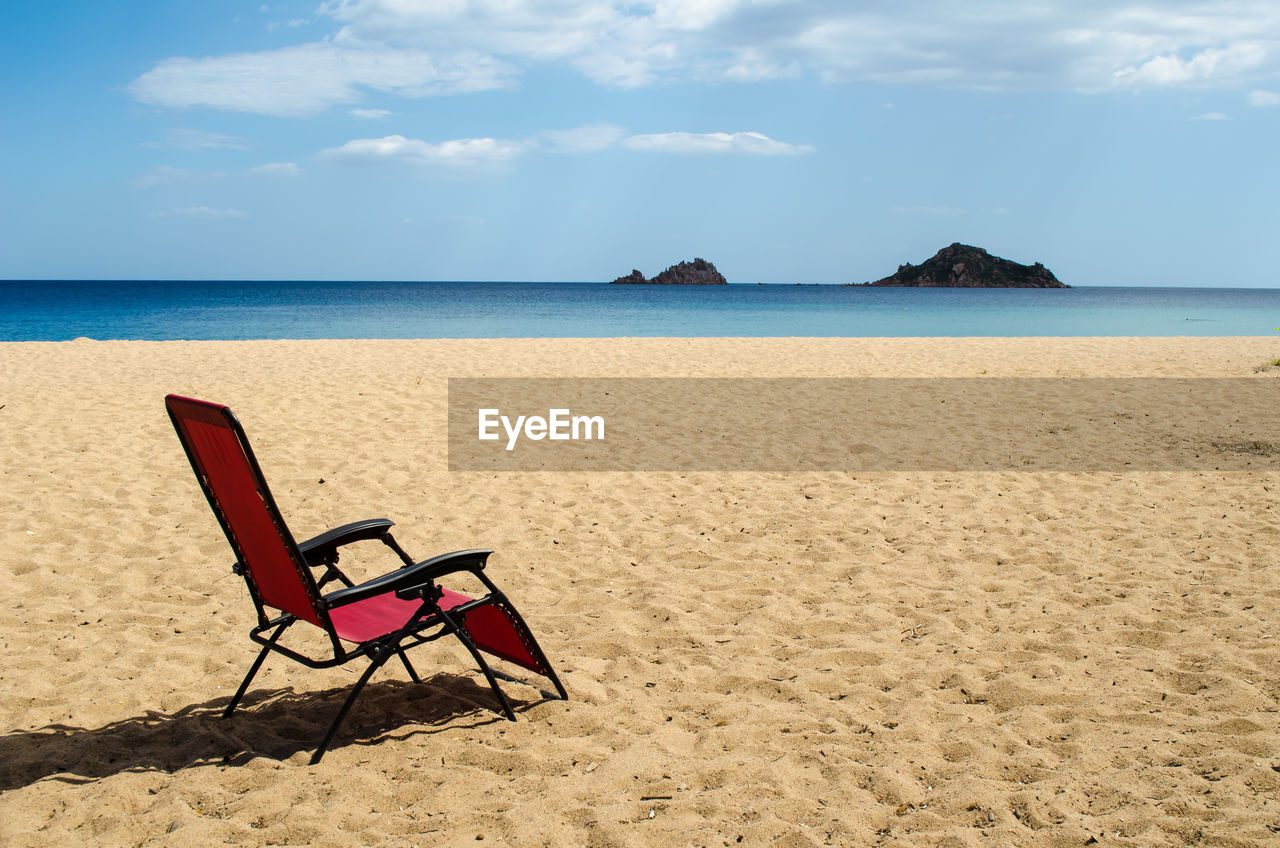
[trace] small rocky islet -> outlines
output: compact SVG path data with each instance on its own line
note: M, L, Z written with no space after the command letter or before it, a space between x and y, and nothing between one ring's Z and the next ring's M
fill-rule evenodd
M957 242L941 249L933 257L918 265L907 263L900 265L896 273L873 282L847 285L860 285L888 287L1021 288L1070 288L1039 262L1025 265L993 255L983 248L962 244Z
M716 268L714 264L702 258L696 258L691 261L683 261L668 268L654 277L648 279L638 270L634 270L628 275L613 280L612 284L694 285L727 285L727 280Z

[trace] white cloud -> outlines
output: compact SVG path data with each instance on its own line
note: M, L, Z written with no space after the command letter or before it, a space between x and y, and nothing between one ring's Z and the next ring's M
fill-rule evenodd
M247 212L235 209L216 209L205 206L193 206L152 213L152 217L178 217L209 220L216 219L243 218L247 217Z
M1276 69L1280 58L1280 10L1272 0L1242 0L1214 5L1198 0L1163 0L1158 6L1139 0L990 0L979 7L937 0L925 0L905 6L894 0L863 0L857 4L832 0L392 0L330 0L320 9L342 26L334 38L337 43L412 46L429 52L465 48L527 64L553 61L570 64L600 83L626 87L679 78L751 81L811 72L826 78L997 88L1048 87L1103 90L1112 86L1211 84Z
M1198 0L1164 0L1158 5L1140 0L991 0L980 5L924 0L905 5L893 0L622 0L328 0L319 7L317 25L326 21L334 28L323 40L274 50L209 57L164 59L133 82L130 90L141 102L164 107L201 106L282 115L304 115L359 101L366 88L411 97L472 92L511 86L521 71L543 63L572 68L604 86L631 88L672 81L753 82L808 74L827 80L1003 90L1048 89L1090 91L1177 86L1213 87L1257 83L1280 74L1280 6L1272 0L1242 0L1213 4Z
M545 141L553 152L576 153L594 152L608 149L615 146L626 135L623 128L610 124L593 124L565 130L548 130L540 134L540 138Z
M310 23L310 19L300 18L292 19L286 22L272 21L266 24L267 31L273 31L282 26L286 26L290 28L296 28Z
M347 46L410 45L434 51L471 48L490 54L528 56L538 60L565 58L589 52L594 41L619 28L630 28L631 36L641 36L634 25L646 15L632 16L615 8L618 4L604 0L404 0L376 0L372 2L332 0L319 7L322 13L331 15L342 26L333 40Z
M813 152L813 146L792 144L775 140L758 132L714 133L671 132L667 133L628 135L623 128L608 124L595 124L564 130L549 130L523 141L488 138L466 138L435 143L393 135L380 138L354 139L338 147L323 150L320 155L329 159L357 163L405 163L414 165L470 167L508 162L529 151L584 154L619 148L640 151L679 154L726 154L793 155Z
M775 140L757 132L709 133L669 132L665 133L634 135L625 140L624 145L633 150L691 154L714 153L740 153L764 155L793 155L813 152L815 148L810 145L797 145Z
M1139 65L1123 68L1113 73L1116 85L1128 87L1157 86L1206 83L1222 79L1237 79L1262 65L1266 58L1266 49L1260 43L1246 42L1226 48L1206 48L1185 59L1173 53L1153 57Z
M661 27L678 30L695 31L704 29L727 17L742 7L761 4L748 3L741 0L658 0L652 4L655 22Z
M380 120L393 114L390 110L382 109L357 108L349 110L349 114L360 119L375 120Z
M713 79L720 78L731 82L746 83L775 79L800 77L803 73L803 66L797 61L783 62L770 56L765 50L755 47L746 47L735 50L731 60L725 65L712 64L699 71L698 76Z
M321 155L333 159L351 162L401 162L422 165L448 165L465 167L509 161L524 149L523 143L489 138L471 138L452 140L435 144L398 135L392 135L376 139L355 139L335 148L323 150Z
M253 176L274 177L294 177L299 176L303 173L303 169L293 162L280 162L278 163L268 163L248 169L245 173Z
M192 129L170 129L165 132L163 141L143 142L143 146L157 149L195 151L205 149L226 149L245 150L249 148L246 140L234 136Z
M1249 104L1252 106L1271 106L1280 105L1280 94L1266 90L1252 90L1249 96Z
M1216 121L1227 120L1229 116L1221 112L1212 111L1197 116L1192 120Z
M149 105L174 108L196 106L286 116L312 115L338 104L357 102L365 88L413 97L481 91L510 85L511 68L492 57L465 51L439 60L422 51L401 49L346 49L324 42L272 50L203 58L172 58L163 60L135 80L128 88L136 99Z
M141 188L151 188L163 185L185 182L203 176L202 172L187 169L183 169L165 165L160 165L150 169L133 181L133 186Z

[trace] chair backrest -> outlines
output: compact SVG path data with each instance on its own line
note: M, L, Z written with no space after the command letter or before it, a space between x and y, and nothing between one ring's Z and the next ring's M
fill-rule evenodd
M229 407L175 395L166 396L166 407L196 476L235 553L262 617L262 603L329 629L328 616L319 608L317 586L275 503L241 426Z

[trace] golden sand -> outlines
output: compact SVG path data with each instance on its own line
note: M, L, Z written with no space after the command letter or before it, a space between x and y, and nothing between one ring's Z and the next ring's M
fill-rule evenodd
M0 611L0 843L11 845L795 845L1256 845L1280 840L1280 511L1276 470L1114 472L490 473L445 470L447 376L1218 377L1277 380L1257 367L1280 354L1278 339L790 339L14 343L0 345L0 575L9 598ZM162 408L168 391L225 402L241 417L292 531L301 539L349 519L388 516L415 557L479 545L496 549L488 571L518 604L569 688L570 702L544 701L536 687L508 684L520 720L503 721L461 647L442 641L414 652L424 686L390 663L367 688L320 766L306 760L360 668L316 672L274 656L231 721L216 716L252 659L252 606ZM355 553L351 570L370 576L397 564L378 550Z

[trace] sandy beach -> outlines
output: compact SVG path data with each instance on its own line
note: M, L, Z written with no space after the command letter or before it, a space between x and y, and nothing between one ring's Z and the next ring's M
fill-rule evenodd
M749 472L449 472L446 458L447 377L1195 377L1277 381L1278 338L918 339L683 339L0 343L0 571L10 596L0 611L0 843L15 846L834 845L1257 845L1280 842L1280 461L1261 446L1254 470ZM416 558L473 546L495 549L488 572L519 606L569 689L569 702L545 700L536 686L507 685L519 721L504 721L463 650L446 640L414 651L422 686L389 664L368 687L319 766L306 761L360 667L317 672L275 656L255 680L243 710L226 722L217 716L252 660L253 607L163 410L169 391L226 403L240 416L284 514L299 539L350 520L384 516L397 522L397 538ZM382 550L357 549L343 563L367 578L396 565ZM1244 409L1242 427L1266 427L1268 410ZM1201 433L1205 444L1232 445L1227 434Z

